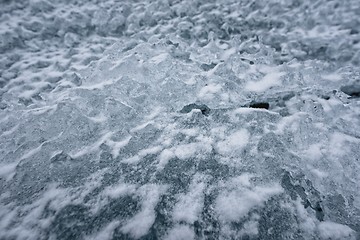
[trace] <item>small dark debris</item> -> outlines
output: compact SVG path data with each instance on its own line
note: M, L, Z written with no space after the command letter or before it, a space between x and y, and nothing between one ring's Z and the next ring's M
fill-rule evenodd
M122 52L126 52L136 47L137 45L137 43L135 42L133 42L129 44L125 47L124 48L122 51Z
M166 42L168 45L172 45L176 47L180 46L179 45L179 43L173 43L172 41L168 40Z
M291 92L289 93L282 97L284 98L281 98L285 101L287 101L296 96L295 95L293 92Z
M0 102L0 109L3 110L7 108L8 106L8 105L2 102Z
M242 62L243 61L247 61L250 65L254 65L255 64L254 61L248 59L242 58L240 58Z
M217 64L213 63L209 64L203 64L200 66L202 70L207 71L208 71L214 68Z
M201 111L203 115L208 116L210 113L210 108L208 107L204 104L199 105L194 103L187 105L183 107L180 111L180 113L188 113L192 111L193 109L197 109L201 110Z
M316 202L316 206L314 207L309 206L314 210L315 210L316 216L316 218L320 221L324 221L324 219L325 215L323 210L321 206L321 202L320 201Z
M250 103L249 107L252 108L256 108L269 109L270 105L269 103L265 102L253 102L251 103Z
M325 95L321 97L324 99L327 100L331 99L330 98L330 96Z
M360 97L360 85L346 85L348 86L344 86L340 88L341 91L354 98Z
M81 86L82 84L82 80L80 76L78 74L74 73L73 73L70 78L70 81L76 85L77 86Z
M309 200L308 199L304 199L306 200L302 202L303 205L305 209L312 206L311 205L311 204Z
M350 34L350 35L354 35L359 34L359 31L355 29L351 29Z

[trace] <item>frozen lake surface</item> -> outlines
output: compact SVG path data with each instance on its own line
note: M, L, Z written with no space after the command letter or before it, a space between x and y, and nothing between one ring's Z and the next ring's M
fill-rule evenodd
M67 0L0 0L0 240L77 239L263 239L271 240L290 239L357 240L360 236L360 1L320 0L223 0L89 1Z

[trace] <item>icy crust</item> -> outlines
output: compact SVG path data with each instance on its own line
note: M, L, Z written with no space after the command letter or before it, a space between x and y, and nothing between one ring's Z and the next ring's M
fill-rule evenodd
M45 1L1 1L1 27L12 40L2 40L1 74L4 84L1 91L0 122L0 239L305 239L358 239L360 230L359 156L360 132L359 79L358 64L352 54L358 54L358 2L313 1L268 3L262 2L223 3L194 1L135 3L58 1L50 3ZM37 33L24 42L21 31L23 22L38 21L28 30ZM279 50L275 36L284 37L282 46L290 46L291 51ZM324 43L328 49L318 53L313 49ZM40 48L31 48L38 40ZM351 58L341 57L350 52ZM290 45L295 40L301 44Z
M190 44L194 42L201 46L207 45L209 38L215 37L225 42L234 37L241 39L241 52L252 54L260 49L252 43L260 41L267 46L274 49L273 57L276 63L290 62L294 57L300 60L318 59L344 66L349 65L359 66L360 52L360 21L358 17L360 13L360 2L356 0L348 1L309 0L303 1L238 1L233 0L224 2L203 0L169 1L165 0L151 1L95 1L59 0L55 1L37 0L2 0L0 6L0 87L19 95L25 104L41 99L40 92L53 91L65 77L71 81L61 84L67 87L80 84L74 73L101 57L104 50L120 39L131 49L137 40L146 41L155 34L167 35L172 33ZM202 67L207 68L215 64L209 59Z
M216 39L202 48L195 48L171 35L166 38L154 36L146 42L137 44L130 50L120 43L110 48L102 58L77 74L81 81L79 87L59 88L41 95L43 100L25 106L10 92L4 92L3 97L9 105L1 111L1 190L0 234L1 238L34 239L148 239L204 239L208 238L223 239L241 238L258 239L357 239L360 230L359 173L359 100L341 91L341 86L356 86L359 73L348 67L335 70L321 61L292 62L277 66L272 57L274 51L261 44L259 53L252 55L254 63L241 60L251 56L240 53L240 45L235 38L226 47ZM266 102L268 109L252 107L255 102ZM210 69L203 68L209 58L217 64Z

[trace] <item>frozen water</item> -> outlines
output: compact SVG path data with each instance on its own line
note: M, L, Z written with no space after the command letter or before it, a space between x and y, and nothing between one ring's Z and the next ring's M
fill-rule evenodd
M0 239L360 239L360 104L359 100L360 62L360 6L359 1L205 1L132 1L16 0L0 2Z

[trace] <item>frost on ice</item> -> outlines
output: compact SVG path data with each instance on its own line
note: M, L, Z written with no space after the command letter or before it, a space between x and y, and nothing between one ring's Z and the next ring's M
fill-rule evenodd
M360 234L360 101L360 46L359 1L186 1L85 1L0 1L0 239L325 239L360 239Z

